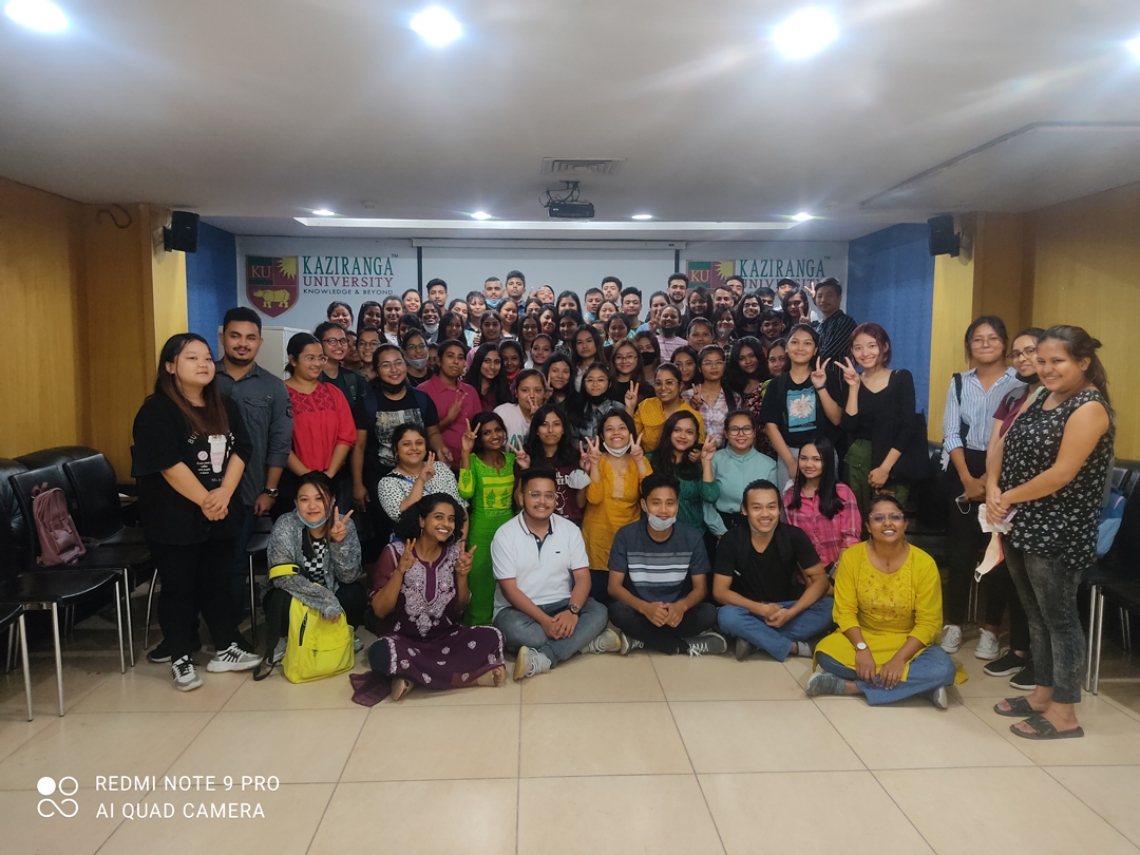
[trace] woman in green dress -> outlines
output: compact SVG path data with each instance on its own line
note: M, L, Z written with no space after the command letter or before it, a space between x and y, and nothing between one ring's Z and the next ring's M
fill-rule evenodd
M705 534L723 534L723 524L715 510L715 503L721 493L712 468L712 460L717 446L709 439L702 445L697 441L701 428L700 418L687 410L681 410L668 417L663 425L660 443L650 458L654 472L670 474L677 478L680 484L678 500L678 520Z
M506 425L497 413L480 413L469 422L462 439L459 479L459 494L470 501L470 523L467 546L474 552L468 583L471 595L463 620L466 625L483 625L492 623L495 584L491 563L491 543L499 527L513 516L512 496L514 491L516 464L525 470L529 465L529 457L520 447L508 449Z

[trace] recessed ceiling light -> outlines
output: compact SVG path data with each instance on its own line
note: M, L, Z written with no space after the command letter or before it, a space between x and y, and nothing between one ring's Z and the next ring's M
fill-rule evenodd
M792 219L798 222L805 222L814 219L813 215L805 212L801 212L792 216Z
M632 215L631 219L644 221L653 219L653 215L645 213L638 214Z
M484 211L476 211L470 215L473 219L480 220L488 220L492 218L492 215Z
M780 51L789 58L802 58L815 54L836 38L838 34L838 28L831 16L821 9L809 8L795 13L774 29L773 40Z
M434 46L443 46L458 38L462 32L460 25L452 15L440 7L432 7L414 16L411 22L411 28L418 33L428 42Z
M1140 58L1140 36L1129 41L1127 45L1134 55L1138 58Z
M326 208L322 208L313 210L313 214L319 216L335 216L335 212Z
M11 0L5 8L6 14L13 20L20 24L41 32L54 33L62 31L67 27L68 21L63 12L49 0Z

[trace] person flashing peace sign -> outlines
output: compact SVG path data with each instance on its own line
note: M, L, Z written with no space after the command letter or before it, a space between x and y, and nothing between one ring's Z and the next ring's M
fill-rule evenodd
M640 518L640 482L653 471L641 446L642 436L635 434L633 419L624 411L611 412L603 421L597 437L585 441L591 482L586 489L586 507L583 520L582 532L592 570L603 571L602 592L608 579L609 553L615 535L620 528Z
M362 584L361 549L351 511L341 517L335 505L333 481L324 472L314 471L301 476L298 484L295 510L280 517L275 524L266 549L269 568L285 565L293 565L297 572L271 578L263 603L266 617L266 657L270 664L277 664L284 655L291 599L296 598L306 606L318 609L323 619L333 621L343 614L348 624L354 628L360 624L367 602L366 592Z
M371 706L390 693L393 701L400 700L416 684L439 690L472 686L501 686L505 680L503 635L492 626L462 626L459 618L471 599L469 577L480 546L464 547L461 536L466 516L460 503L450 495L435 492L424 497L404 514L395 531L401 539L385 547L373 573L369 625L379 637L368 652L372 675L352 675L355 702Z
M520 469L529 467L529 455L518 456L522 444L512 439L513 448L508 445L507 432L503 419L495 412L479 414L468 423L462 438L460 467L458 487L460 496L469 500L472 509L467 544L477 547L470 576L471 600L462 619L466 625L490 624L493 615L495 583L491 565L490 545L499 527L513 516L512 494L514 490L516 462Z

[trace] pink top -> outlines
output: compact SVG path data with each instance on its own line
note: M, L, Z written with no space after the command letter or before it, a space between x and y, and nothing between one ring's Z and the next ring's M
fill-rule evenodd
M787 522L800 528L806 532L825 566L835 563L846 548L859 542L860 538L862 521L855 496L847 485L841 482L836 484L836 490L845 507L830 520L818 511L818 495L811 497L801 496L801 506L794 510L788 507L793 494L792 488L788 488L784 493Z
M441 421L446 417L460 389L467 393L459 417L441 432L444 445L451 454L456 468L461 458L462 437L468 420L472 419L482 411L480 396L473 386L459 380L456 389L450 389L438 376L434 376L416 388L428 395L435 405Z
M303 394L287 386L293 413L293 430L292 449L304 466L311 470L328 470L333 452L337 445L355 446L357 435L356 427L349 404L342 391L331 383L319 383L313 394Z

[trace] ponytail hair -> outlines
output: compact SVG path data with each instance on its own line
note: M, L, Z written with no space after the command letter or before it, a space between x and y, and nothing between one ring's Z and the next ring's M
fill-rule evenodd
M1056 325L1047 329L1039 341L1055 340L1061 342L1069 356L1077 361L1088 359L1090 363L1085 371L1086 380L1097 389L1107 403L1111 406L1108 390L1108 381L1105 369L1096 351L1102 347L1102 343L1088 334L1082 327L1070 325Z

